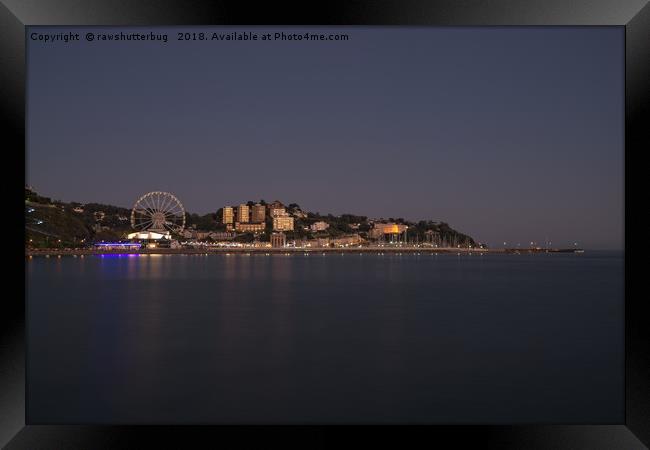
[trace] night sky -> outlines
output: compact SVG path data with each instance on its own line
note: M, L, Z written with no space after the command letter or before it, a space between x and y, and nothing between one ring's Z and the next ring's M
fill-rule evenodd
M615 249L623 247L624 28L381 28L373 27L321 28L134 28L124 29L31 27L28 31L27 180L39 193L65 201L96 202L131 207L140 194L161 189L176 194L190 212L209 213L224 205L259 199L298 203L303 209L323 213L353 213L374 217L441 220L491 246L552 242L554 246L574 245L596 249ZM176 41L177 31L346 32L349 41L298 42ZM85 31L168 32L169 42L85 42ZM57 33L71 30L81 33L81 42L42 43L29 40L30 32Z

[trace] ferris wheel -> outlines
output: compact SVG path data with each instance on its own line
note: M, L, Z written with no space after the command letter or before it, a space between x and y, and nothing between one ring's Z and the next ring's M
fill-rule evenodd
M167 233L172 232L179 232L183 230L185 223L185 211L183 205L173 194L166 192L154 191L146 194L139 198L134 205L131 214L131 224L133 228L139 231L150 231Z

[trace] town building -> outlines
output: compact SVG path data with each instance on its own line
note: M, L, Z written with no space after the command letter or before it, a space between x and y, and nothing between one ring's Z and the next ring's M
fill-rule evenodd
M140 231L138 232L134 232L127 235L128 240L134 240L155 241L163 239L167 239L167 240L171 239L171 233L161 233L150 231Z
M373 229L370 230L369 235L370 237L375 239L380 238L385 235L399 235L407 231L407 226L402 224L390 223L375 223Z
M243 223L247 223L250 222L250 210L249 206L245 204L242 204L238 206L237 213L237 222Z
M265 228L265 223L247 223L235 222L235 230L240 232L244 232L255 233L264 232Z
M258 223L262 223L265 221L266 213L266 209L265 205L259 204L255 204L252 208L251 218L251 222Z
M294 218L290 216L284 216L279 216L273 217L273 231L294 231Z
M271 246L274 247L285 247L286 245L286 238L285 234L280 232L281 233L272 233L271 238Z
M228 224L232 225L234 222L234 211L233 207L229 206L224 206L222 212L222 223L228 225Z
M333 246L338 247L356 246L362 244L362 240L358 234L353 234L355 235L351 235L340 237L341 238L330 239L330 242Z
M316 239L312 239L308 240L304 246L313 248L316 247L329 247L330 242L329 238L318 238Z
M273 217L285 216L287 215L285 206L280 202L276 200L269 205L269 213L270 217L275 218Z
M329 224L328 223L323 221L318 221L320 222L316 222L311 225L310 226L310 230L313 232L323 231L329 228Z

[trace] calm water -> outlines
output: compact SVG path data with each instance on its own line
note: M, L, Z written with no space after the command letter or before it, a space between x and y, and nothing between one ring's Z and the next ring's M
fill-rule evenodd
M409 422L466 423L528 422L621 423L624 417L624 310L622 253L588 252L584 254L502 255L382 255L173 255L36 258L26 261L28 296L28 421L32 423L309 422Z

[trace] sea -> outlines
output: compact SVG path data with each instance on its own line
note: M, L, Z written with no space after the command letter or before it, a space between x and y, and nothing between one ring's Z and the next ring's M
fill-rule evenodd
M387 254L353 253L174 255L110 255L35 257L26 260L27 318L27 423L114 424L186 423L359 424L371 423L436 424L564 423L571 424L624 423L624 260L622 251L586 251L580 254Z

